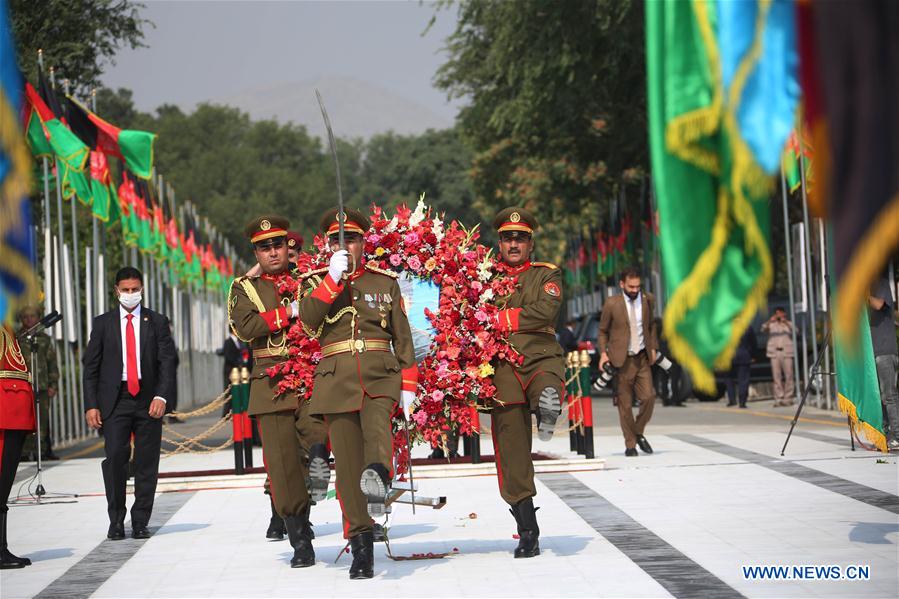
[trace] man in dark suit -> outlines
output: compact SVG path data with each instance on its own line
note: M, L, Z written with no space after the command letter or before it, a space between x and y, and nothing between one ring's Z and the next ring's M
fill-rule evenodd
M135 500L131 513L133 538L149 538L148 528L157 482L161 443L162 417L167 409L167 398L174 398L176 353L167 318L140 305L142 297L142 273L133 267L124 267L115 274L115 292L120 304L112 310L94 318L90 339L83 356L83 378L85 414L88 425L99 430L104 438L106 459L102 463L110 523L107 538L114 540L123 539L126 510L126 467L130 454L130 437L134 434L135 472Z
M603 309L599 327L598 343L601 354L600 369L609 363L618 370L618 406L620 423L625 440L626 449L625 455L629 457L637 456L636 444L645 453L649 454L653 451L643 434L652 413L655 400L651 367L656 358L658 345L653 316L653 297L641 291L640 272L635 268L627 268L622 272L619 283L622 293L609 299ZM634 396L641 402L638 415L635 421L632 410Z

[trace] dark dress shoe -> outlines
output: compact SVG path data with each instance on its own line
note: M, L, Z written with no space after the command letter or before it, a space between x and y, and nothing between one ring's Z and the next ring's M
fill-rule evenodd
M123 524L110 524L107 535L108 540L121 540L125 539L125 533Z
M132 537L135 539L147 539L151 537L151 534L146 525L139 525L133 527L132 532Z
M640 450L647 454L652 454L653 450L651 446L643 435L637 435L636 440L638 446L639 446Z
M625 455L627 457L637 457L638 453L636 448L626 448Z

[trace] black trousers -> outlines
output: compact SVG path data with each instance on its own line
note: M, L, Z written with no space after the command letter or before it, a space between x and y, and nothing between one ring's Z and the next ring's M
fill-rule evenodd
M0 431L0 512L4 513L8 511L7 502L9 498L21 456L23 445L26 437L32 431L4 429Z
M740 405L746 405L750 381L750 372L751 368L749 363L741 364L732 364L732 368L728 373L726 379L726 385L728 401L728 405L733 405L738 398Z
M123 525L126 514L126 493L127 467L131 451L131 434L134 433L134 479L135 499L131 512L131 526L148 525L153 506L158 476L161 442L162 420L149 416L149 408L152 398L142 394L135 398L129 395L124 382L121 387L117 404L111 415L104 419L101 431L104 438L106 459L101 463L107 499L110 523Z

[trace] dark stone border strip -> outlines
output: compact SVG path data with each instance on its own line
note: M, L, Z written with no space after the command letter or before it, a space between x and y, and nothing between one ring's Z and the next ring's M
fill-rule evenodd
M72 599L88 597L94 593L132 557L139 551L146 541L133 539L129 537L124 540L118 541L104 540L74 565L34 597L42 599ZM195 492L164 493L156 498L149 528L154 533L168 522L170 518L194 496ZM126 523L126 535L131 533Z
M538 474L539 480L555 493L586 522L675 597L732 598L739 598L743 595L632 518L602 496L570 474Z
M694 445L773 470L779 473L848 497L899 515L899 496L854 482L793 462L783 460L690 434L670 434L668 436Z
M794 430L793 435L811 440L823 442L841 446L842 447L851 447L851 441L849 437L849 432L847 427L845 438L837 437L809 431L802 431Z

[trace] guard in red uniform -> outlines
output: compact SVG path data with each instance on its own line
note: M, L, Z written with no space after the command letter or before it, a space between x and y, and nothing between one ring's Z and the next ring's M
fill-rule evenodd
M7 521L8 509L7 504L27 434L35 430L34 400L30 374L18 343L11 329L0 324L0 455L2 459L0 463L0 569L21 568L32 564L29 559L17 557L8 550L7 539Z

